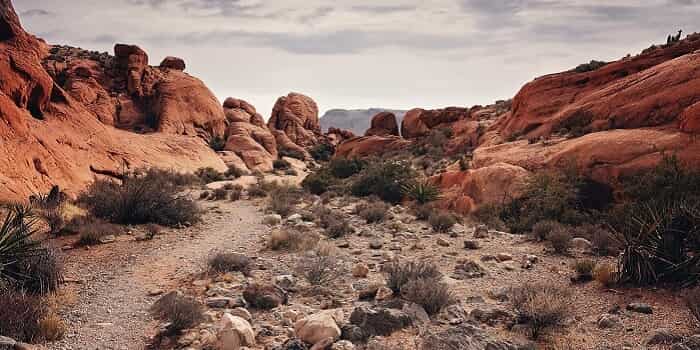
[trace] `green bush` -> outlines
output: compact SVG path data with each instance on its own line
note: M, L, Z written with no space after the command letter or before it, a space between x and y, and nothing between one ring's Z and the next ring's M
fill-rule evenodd
M425 204L436 200L440 198L441 193L439 187L427 181L420 182L419 180L414 182L410 182L404 185L402 189L406 196L411 199L414 200L420 204Z
M347 178L356 174L360 172L364 168L365 164L362 160L354 159L336 158L332 159L328 165L330 172L334 177L342 179Z
M149 170L145 172L137 172L125 174L121 182L99 179L92 183L79 197L79 203L83 204L95 217L101 218L117 224L138 224L155 223L165 226L174 226L193 223L199 220L201 213L196 204L187 196L180 193L182 188L153 172Z
M399 161L385 161L387 162L376 161L365 168L351 186L351 193L356 196L363 197L374 195L387 202L394 203L399 203L403 198L403 192L402 187L407 183L414 178L414 172L407 163Z
M588 63L581 64L574 69L576 72L581 73L592 71L596 70L608 64L606 63L608 62L592 60Z
M330 145L325 143L321 143L311 148L309 152L314 159L318 161L326 161L330 160L333 155L334 151L333 147Z
M276 170L286 170L291 168L291 163L290 165L289 161L282 159L277 159L273 161L273 168Z
M311 193L316 195L320 195L326 192L335 184L335 180L327 169L322 168L318 171L310 174L301 182L302 187Z
M210 148L212 148L214 151L219 152L224 150L226 144L226 140L224 138L217 136L210 138L209 144Z

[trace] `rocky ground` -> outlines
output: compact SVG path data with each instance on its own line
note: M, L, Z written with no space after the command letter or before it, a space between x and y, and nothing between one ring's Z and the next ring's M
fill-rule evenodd
M353 213L359 199L340 197L331 200L325 206L347 218L356 232L343 238L329 239L322 235L324 229L298 215L283 219L264 212L269 199L247 199L240 201L200 201L206 212L203 223L189 228L166 230L153 241L136 242L133 236L119 236L116 242L87 250L68 250L69 283L62 293L72 300L64 309L70 330L63 341L46 345L51 349L142 349L161 327L149 316L148 309L162 294L177 290L207 305L207 318L201 325L178 336L160 341L159 348L210 349L223 338L222 325L230 329L251 349L306 349L293 339L320 341L329 336L337 340L331 349L420 349L431 336L457 337L474 349L628 349L665 348L694 334L694 323L682 300L681 293L662 289L605 288L596 282L572 283L572 264L579 258L594 258L603 263L612 259L593 257L584 247L572 250L569 256L556 255L546 246L522 236L491 230L479 230L477 224L469 222L456 225L449 233L435 233L426 222L417 220L409 208L393 206L383 222L370 225ZM454 290L458 302L430 318L414 305L398 303L387 288L380 288L374 300L358 301L359 294L386 284L382 266L393 260L403 261L428 260L440 267L444 280ZM571 314L562 328L554 330L537 343L530 342L521 328L513 327L513 315L508 298L507 288L533 282L562 286L570 291ZM304 252L266 249L271 233L293 230L314 234L336 247L335 253L345 271L338 279L314 288L301 277L297 265ZM252 259L252 271L247 277L241 273L206 274L206 260L212 249L243 254ZM281 287L268 292L274 298L283 290L288 302L268 310L255 309L243 296L246 287L254 283ZM341 341L339 337L352 339L353 332L371 326L356 320L381 315L381 322L397 325L391 335L372 337L368 343ZM303 214L322 204L319 197L308 197L295 209ZM465 241L474 241L478 249L465 249ZM629 310L628 305L641 304L634 310ZM687 349L678 345L672 349Z

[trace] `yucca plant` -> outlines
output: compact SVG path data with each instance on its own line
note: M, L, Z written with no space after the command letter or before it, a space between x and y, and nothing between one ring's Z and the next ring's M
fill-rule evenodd
M32 237L37 231L36 227L37 219L32 212L30 207L21 205L11 205L6 208L7 213L0 229L0 280L4 280L12 284L20 283L31 276L26 276L25 270L20 266L26 261L38 255L43 249L38 242L33 240Z
M425 204L436 200L440 198L441 194L439 187L427 181L415 181L403 185L402 189L405 195L409 198L416 201L420 204Z

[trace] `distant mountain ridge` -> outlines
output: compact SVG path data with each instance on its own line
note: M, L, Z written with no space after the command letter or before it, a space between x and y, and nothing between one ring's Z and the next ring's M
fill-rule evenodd
M342 109L332 109L327 111L320 119L320 123L323 133L327 131L329 127L334 127L351 131L357 135L363 135L367 129L369 129L372 117L377 114L385 111L394 113L397 118L397 123L400 125L407 110L401 110L378 108L370 108L368 109L354 109L350 110Z

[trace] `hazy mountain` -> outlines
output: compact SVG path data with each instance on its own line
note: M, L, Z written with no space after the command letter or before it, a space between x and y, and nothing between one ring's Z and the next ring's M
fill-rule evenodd
M377 108L371 108L369 109L356 109L352 110L336 109L329 110L321 117L320 122L323 132L327 131L329 127L334 127L351 131L357 135L363 135L370 126L371 118L378 113L385 111L393 112L396 115L398 124L400 125L407 110L397 110Z

